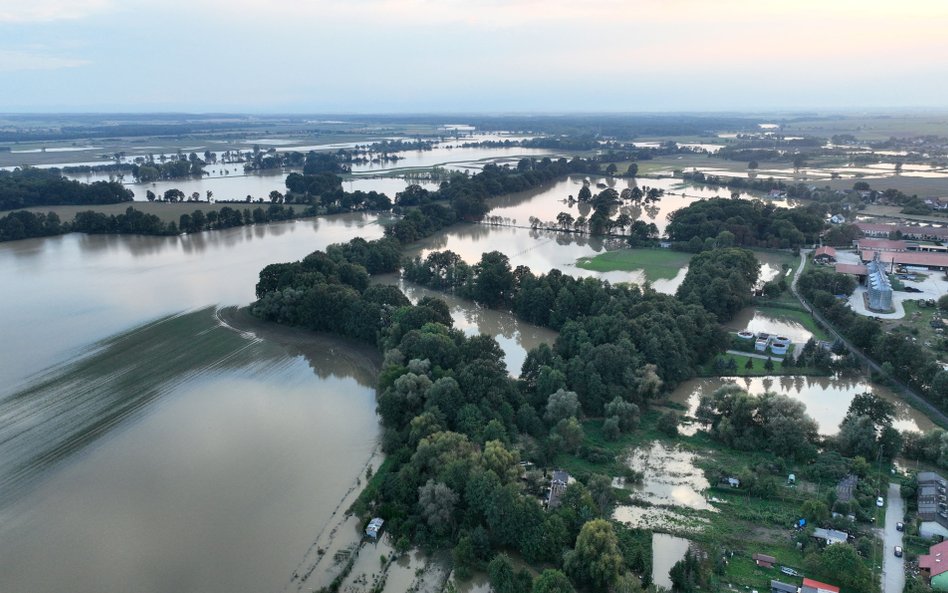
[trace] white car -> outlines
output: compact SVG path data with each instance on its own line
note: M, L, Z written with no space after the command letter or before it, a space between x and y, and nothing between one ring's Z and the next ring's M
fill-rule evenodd
M884 501L883 497L879 496L880 497L877 497L876 503L877 507L883 507L884 505Z

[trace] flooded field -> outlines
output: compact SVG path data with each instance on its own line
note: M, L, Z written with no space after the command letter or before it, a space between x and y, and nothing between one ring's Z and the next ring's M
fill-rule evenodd
M698 510L715 510L705 497L704 491L711 486L705 477L704 472L695 465L696 454L674 447L670 447L660 442L655 442L648 446L639 448L631 452L627 461L628 466L643 475L641 482L626 486L632 491L633 498L651 505L687 507Z
M379 428L374 411L374 364L330 341L281 344L279 336L260 337L223 326L211 310L202 310L140 327L45 375L38 385L3 402L3 415L15 412L19 421L2 429L3 477L13 476L30 494L0 507L0 590L10 593L64 590L111 592L248 591L281 590L289 583L300 557L325 527L347 492L353 490L376 446ZM43 470L63 454L72 455L72 462L40 475L30 476L22 468Z
M736 384L754 395L770 391L786 395L804 403L808 414L816 420L820 434L835 435L854 395L870 391L893 403L896 409L895 427L900 430L914 430L925 431L935 427L934 423L922 412L914 408L886 388L871 384L861 378L788 376L768 377L714 378L703 378L690 380L683 383L670 395L670 400L688 407L688 414L694 416L702 394L709 393L726 384Z
M0 387L0 399L29 376L75 355L94 342L164 315L212 305L244 305L254 300L254 289L260 269L271 263L297 260L316 250L358 235L370 239L382 236L382 229L375 217L358 214L309 219L302 221L242 227L177 237L119 236L73 234L0 244L0 307L6 314L0 322L0 334L6 338L0 348L0 375L6 379Z
M570 196L576 197L583 186L587 184L594 195L609 186L619 192L637 187L646 192L649 187L664 190L664 194L657 202L635 204L629 203L619 206L617 212L627 214L633 219L655 224L662 234L666 227L668 214L690 204L697 199L732 196L729 189L684 184L679 180L668 178L618 178L571 176L546 187L493 199L490 215L515 220L517 224L526 226L531 216L539 218L545 225L554 226L558 213L567 212L575 218L582 216L589 217L592 213L591 203L568 202Z

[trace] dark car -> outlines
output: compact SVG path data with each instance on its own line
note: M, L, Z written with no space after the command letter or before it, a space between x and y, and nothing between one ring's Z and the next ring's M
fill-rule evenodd
M911 286L907 286L902 289L906 292L915 293L919 293L923 292L922 290Z
M900 532L904 531L904 526L903 522L897 522L896 527L897 531L901 531Z

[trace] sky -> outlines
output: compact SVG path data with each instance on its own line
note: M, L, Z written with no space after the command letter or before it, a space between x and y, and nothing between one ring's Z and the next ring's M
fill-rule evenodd
M290 113L441 113L844 110L948 107L948 2L939 0L235 0L0 0L0 112L131 112L154 111Z

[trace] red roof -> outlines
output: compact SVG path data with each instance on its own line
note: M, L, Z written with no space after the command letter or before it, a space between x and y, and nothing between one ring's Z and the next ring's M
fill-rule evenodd
M894 251L906 251L908 246L905 241L896 240L864 238L857 240L857 244L860 249L876 249Z
M930 576L936 576L948 571L948 541L944 541L930 547L928 555L921 555L918 560L920 569L926 569L930 572Z
M897 264L948 267L948 253L922 252L879 252L881 261L887 264L893 261ZM861 253L862 260L867 262L872 260L876 252L869 250L863 250Z
M823 583L810 579L804 578L802 583L803 587L810 587L822 592L827 591L825 592L838 593L840 591L839 587L834 586Z
M913 236L917 234L921 235L939 237L948 237L948 228L944 227L914 226L877 223L865 223L861 222L854 225L865 233L873 232L882 233L886 233L898 231L904 235L908 234Z
M826 246L822 246L817 249L814 253L814 257L817 257L821 255L827 255L831 257L836 258L836 250L832 247Z
M868 270L866 266L862 264L855 264L837 263L834 270L838 273L854 275L861 275L863 276L868 275Z

